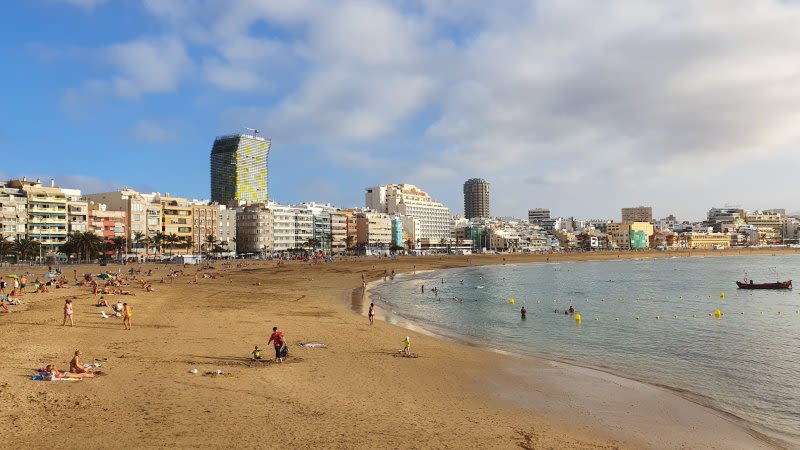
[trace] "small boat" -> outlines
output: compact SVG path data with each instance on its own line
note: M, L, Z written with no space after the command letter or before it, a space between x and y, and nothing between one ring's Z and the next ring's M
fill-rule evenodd
M739 289L774 289L772 290L781 289L792 289L792 282L790 279L789 281L769 283L753 283L751 280L749 283L745 283L737 281L736 283Z

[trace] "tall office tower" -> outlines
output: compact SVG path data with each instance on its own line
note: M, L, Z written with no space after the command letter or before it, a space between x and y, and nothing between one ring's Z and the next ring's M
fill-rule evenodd
M259 136L258 131L254 130L254 135L238 134L217 137L214 142L210 158L211 190L212 202L226 204L233 199L249 203L268 202L268 155L272 141Z
M639 207L621 208L621 215L622 223L643 222L653 222L652 207L646 206L637 206Z
M474 218L486 218L490 217L490 184L485 180L478 178L473 178L466 181L463 186L464 200L464 210L465 218L469 219Z

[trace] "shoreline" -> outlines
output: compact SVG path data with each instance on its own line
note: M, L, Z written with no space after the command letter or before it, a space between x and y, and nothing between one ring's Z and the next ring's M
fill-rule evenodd
M379 280L385 268L405 272L502 263L503 255L478 256L340 259L333 263L253 262L242 268L218 267L219 278L193 281L194 267L184 269L187 273L163 284L157 280L180 265L149 265L156 292L148 293L133 286L134 297L113 297L133 304L133 331L123 331L119 320L101 318L92 293L75 286L45 294L28 294L12 314L0 314L0 330L10 338L0 341L0 367L7 376L0 383L0 419L8 426L0 438L0 447L65 446L64 435L102 447L210 447L333 448L581 448L585 449L674 448L677 441L691 447L719 447L721 442L733 442L743 448L770 448L721 418L708 422L707 414L645 427L634 416L612 425L578 406L586 401L581 392L558 393L564 376L570 376L578 386L591 382L551 363L534 362L389 325L379 319L372 328L364 317L356 314L341 295L359 286L362 272L369 281ZM76 348L83 352L86 361L99 360L106 375L76 383L46 383L30 381L31 368L54 362L64 366ZM285 331L292 350L285 364L275 364L266 341L273 324ZM720 440L675 437L675 433L705 424L724 437ZM590 401L617 401L633 390L621 379ZM75 296L76 327L61 327L63 299ZM404 335L411 334L416 358L396 357ZM266 361L253 363L248 356L255 342L265 350ZM63 271L113 271L120 267L64 266ZM544 380L527 386L524 375L533 369ZM305 348L295 345L299 341L325 343L326 349ZM636 394L647 399L661 391L654 388ZM512 402L524 385L524 392L537 395ZM41 276L42 268L5 268L9 272L26 269ZM519 255L506 260L535 261L536 257ZM227 375L219 377L201 375L221 369ZM640 408L662 408L648 399ZM97 433L111 427L116 433Z
M386 323L437 338L515 359L529 359L539 363L549 363L563 366L573 370L595 372L660 390L665 394L674 396L705 410L710 414L717 416L740 428L756 439L766 444L781 448L793 445L776 432L759 426L733 413L715 407L708 398L699 393L640 377L609 367L581 363L577 360L536 351L528 353L520 353L495 347L481 347L470 342L469 338L448 330L423 325L403 315L402 311L389 311L382 305L375 303L375 309L383 314L382 318ZM620 258L610 258L572 259L556 261L540 261L516 262L512 264L493 262L471 266L475 267L501 265L505 266L574 263L604 262L624 260L639 260L681 258L730 257L743 256L740 252L736 254L722 253L726 251L715 250L707 253L692 255L651 255ZM374 290L381 285L385 285L392 280L377 280L367 283L364 297L381 296ZM465 267L458 267L447 267L423 271L418 273L462 271ZM411 278L416 274L401 272L397 274ZM769 251L757 251L749 254L776 253ZM387 322L388 315L395 316L395 321ZM360 315L367 317L362 310ZM795 249L785 249L790 252Z

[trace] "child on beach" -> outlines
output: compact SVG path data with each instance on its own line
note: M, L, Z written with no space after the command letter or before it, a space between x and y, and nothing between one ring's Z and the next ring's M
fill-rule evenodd
M255 344L254 349L251 353L251 357L253 361L262 359L262 350L256 345Z
M123 320L123 324L126 330L131 330L131 326L132 310L131 306L126 303L123 303L123 308L122 312Z
M64 306L64 319L61 326L65 326L68 318L71 326L74 326L73 313L73 307L71 299L66 299Z
M369 307L368 314L369 321L370 325L374 325L374 318L375 314L374 309L374 303L371 303Z
M399 352L401 353L410 356L411 352L410 351L410 344L411 346L410 336L406 336L403 342L404 344L404 348Z

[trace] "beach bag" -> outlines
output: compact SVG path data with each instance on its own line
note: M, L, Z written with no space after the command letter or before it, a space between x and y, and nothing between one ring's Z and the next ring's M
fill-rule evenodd
M286 357L288 353L288 346L284 345L281 349L279 355L280 353L280 357Z

